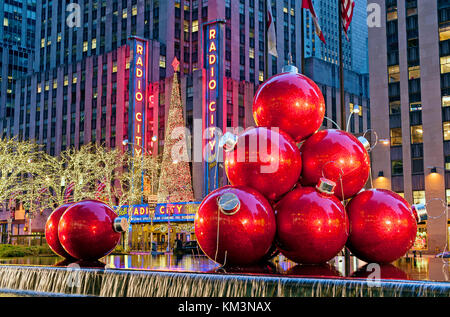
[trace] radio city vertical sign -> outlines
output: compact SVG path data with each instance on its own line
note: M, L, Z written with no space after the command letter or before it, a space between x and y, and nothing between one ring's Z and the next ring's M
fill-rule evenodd
M141 155L146 146L146 108L148 100L147 95L147 72L148 50L148 41L144 39L136 37L132 37L132 59L130 63L130 81L129 126L129 138L131 135L131 140L133 151L133 155Z
M219 175L223 175L223 168L219 168L219 149L218 144L221 133L226 125L224 114L224 93L226 90L224 76L224 32L225 20L215 20L203 24L202 44L203 46L203 56L202 60L203 66L203 130L204 136L203 151L204 169L203 194L206 195L219 187Z

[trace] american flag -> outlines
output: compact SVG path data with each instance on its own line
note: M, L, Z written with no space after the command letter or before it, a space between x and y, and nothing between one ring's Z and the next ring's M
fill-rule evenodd
M318 18L313 5L312 0L303 0L302 3L302 8L309 10L312 16L314 22L316 35L317 35L324 44L326 44L326 42L322 31L318 21Z
M347 32L349 27L352 20L355 4L354 0L341 0L341 4L342 8L341 12L342 16L342 22L345 34L348 40Z
M98 183L95 195L96 199L100 199L101 197L101 195L106 186L107 185L103 182L99 182L99 185Z
M64 200L67 202L69 199L74 189L75 184L76 183L72 182L66 187L64 194Z
M276 46L276 40L275 25L274 25L272 13L271 8L271 2L270 0L266 0L267 12L266 30L267 34L268 48L268 53L276 57L278 57Z

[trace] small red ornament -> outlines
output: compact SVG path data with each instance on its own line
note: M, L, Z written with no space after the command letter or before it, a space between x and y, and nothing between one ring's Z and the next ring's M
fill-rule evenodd
M350 236L348 240L347 245L351 252L360 259L366 262L389 263L403 256L412 246L416 238L417 228L416 220L412 212L411 207L401 196L391 191L382 189L370 189L360 193L349 202L346 208L348 213L350 224Z
M326 263L316 265L297 265L289 269L285 274L289 276L306 277L342 277L342 274L333 266Z
M294 262L305 264L321 264L333 258L344 246L347 240L349 227L347 215L341 202L332 194L335 184L328 180L322 179L317 188L309 187L303 187L296 189L289 193L279 201L275 207L277 226L276 242L282 254Z
M270 248L274 238L276 229L275 216L271 206L265 197L255 190L244 186L225 186L214 191L204 198L195 217L195 233L199 244L204 253L211 259L221 264L232 265L252 265L263 259Z
M55 209L48 218L46 223L45 230L45 236L47 243L53 252L54 252L58 255L67 259L72 259L72 257L65 251L60 242L58 236L58 226L60 219L63 214L73 203L67 203L69 204L64 204Z
M312 186L316 184L321 177L325 177L336 182L337 186L334 194L342 200L350 198L359 192L364 186L368 179L370 171L370 158L368 154L367 149L360 140L345 131L329 129L320 131L309 138L302 144L300 151L302 156L303 166L301 183L306 186ZM343 191L344 195L342 195L341 178L342 178ZM364 138L360 137L365 144L368 144Z
M410 278L407 273L391 264L382 264L377 267L372 266L368 264L355 271L352 275L352 277L361 278L365 279L370 278L372 282L376 282L379 279L386 279L405 280L409 280Z
M273 76L263 83L258 89L255 95L253 103L253 115L257 126L274 127L278 127L290 135L296 142L300 142L310 136L319 129L323 121L325 113L325 104L323 96L317 85L310 79L302 74L298 74L295 67L288 65L288 68L284 68L283 73Z
M110 253L116 246L120 238L120 232L126 231L127 227L127 221L123 218L118 218L114 211L106 204L102 202L94 200L85 200L74 204L65 211L60 220L58 228L58 234L60 242L64 249L73 257L80 260L96 260Z
M279 198L294 187L300 176L302 167L300 152L293 140L285 132L272 130L262 127L248 130L241 134L236 140L235 146L226 148L225 161L225 168L228 179L232 185L247 186L257 190L270 200L275 200Z

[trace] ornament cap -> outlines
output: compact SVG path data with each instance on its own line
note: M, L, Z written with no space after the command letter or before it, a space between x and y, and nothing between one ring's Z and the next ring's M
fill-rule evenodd
M226 215L233 215L237 213L239 211L240 207L240 201L236 194L229 192L222 194L218 200L218 205L221 212Z
M128 227L128 223L126 219L124 218L117 217L116 219L115 217L113 224L113 228L115 232L119 232L119 233L127 231Z
M367 151L368 151L372 148L371 147L370 143L365 137L361 136L357 138L362 144L363 146L366 150Z
M296 66L289 64L288 65L284 65L282 68L282 72L285 73L285 72L298 73L298 68Z
M233 151L237 143L238 137L238 136L230 132L226 132L221 138L219 142L219 147L221 147L223 148L225 152L229 152Z
M417 222L419 223L428 219L428 213L425 204L413 204L412 207L413 213L415 217Z
M334 190L336 186L336 184L335 182L323 177L321 177L317 185L316 184L316 188L319 192L332 195L333 193L334 195Z

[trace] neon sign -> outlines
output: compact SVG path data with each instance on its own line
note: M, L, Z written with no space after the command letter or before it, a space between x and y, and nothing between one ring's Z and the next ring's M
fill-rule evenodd
M219 187L219 164L218 133L224 128L223 109L223 93L225 90L223 76L223 36L224 20L217 20L204 24L203 29L203 71L204 85L203 130L206 134L203 146L204 160L204 181L203 194L206 195L213 190Z
M131 69L132 75L130 78L132 82L131 87L131 100L130 116L132 116L130 122L130 131L132 131L133 155L141 155L146 146L145 142L146 122L145 118L147 86L147 67L148 45L146 40L134 37L133 62L133 66Z

